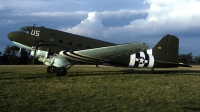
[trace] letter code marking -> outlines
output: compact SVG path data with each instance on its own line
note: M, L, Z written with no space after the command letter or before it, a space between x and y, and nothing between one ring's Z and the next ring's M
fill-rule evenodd
M39 30L32 30L31 33L31 35L38 36L39 36L40 32Z

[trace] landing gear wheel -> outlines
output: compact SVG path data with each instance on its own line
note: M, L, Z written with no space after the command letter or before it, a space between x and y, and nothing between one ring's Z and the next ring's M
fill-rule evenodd
M58 68L56 72L56 76L66 76L67 72L66 68Z
M52 66L48 66L47 69L47 73L55 73L56 71L56 67Z

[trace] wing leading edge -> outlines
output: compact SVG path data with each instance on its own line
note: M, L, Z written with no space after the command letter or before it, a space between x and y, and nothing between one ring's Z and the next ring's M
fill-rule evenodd
M118 57L120 57L125 56L123 57L130 56L132 54L137 53L142 51L146 51L149 47L144 43L127 43L129 44L124 44L112 46L104 47L97 48L84 50L74 51L61 51L59 54L62 56L67 58L67 60L72 61L78 62L93 63L101 63L110 62Z

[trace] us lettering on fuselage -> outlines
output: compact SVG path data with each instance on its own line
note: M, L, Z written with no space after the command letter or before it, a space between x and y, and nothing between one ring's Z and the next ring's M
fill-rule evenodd
M38 36L39 36L40 32L39 30L31 30L31 35Z

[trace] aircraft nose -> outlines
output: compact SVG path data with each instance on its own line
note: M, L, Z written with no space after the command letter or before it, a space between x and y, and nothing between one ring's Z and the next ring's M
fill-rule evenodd
M10 32L7 36L9 39L9 40L13 41L14 39L14 32Z
M12 41L13 36L12 33L12 32L7 35L7 37L10 38L8 39Z

